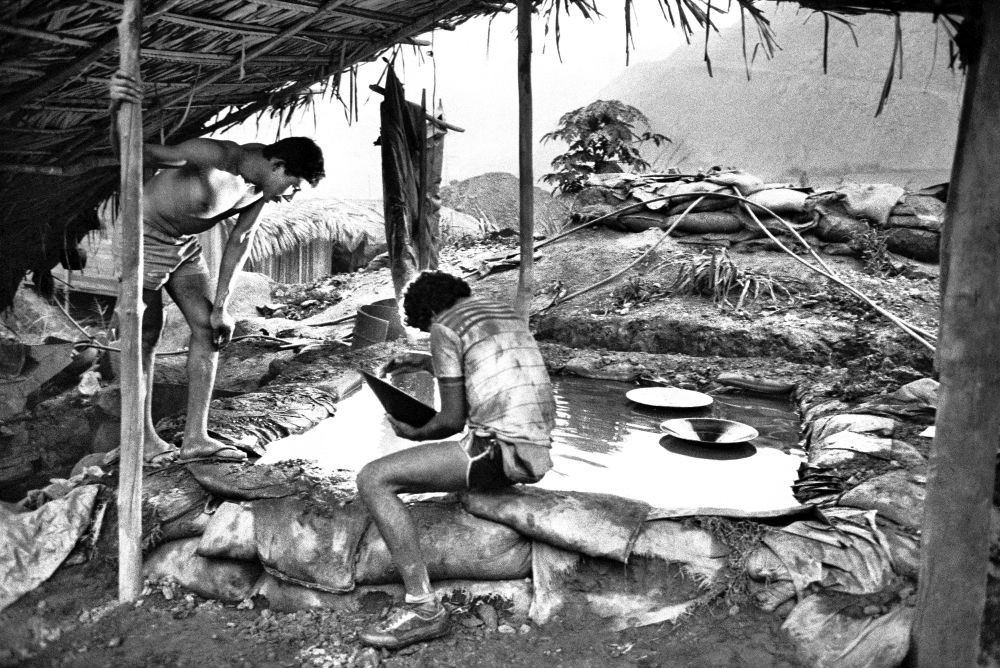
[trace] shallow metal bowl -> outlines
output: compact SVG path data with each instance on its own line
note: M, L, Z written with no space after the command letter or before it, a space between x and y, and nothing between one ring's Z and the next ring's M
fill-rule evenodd
M710 445L745 443L758 437L758 431L749 425L729 420L713 418L679 418L664 421L660 423L660 430L678 439Z
M666 387L644 387L630 390L626 394L626 398L634 402L647 406L659 408L670 408L675 409L704 407L712 404L714 400L711 396L700 392L678 388Z

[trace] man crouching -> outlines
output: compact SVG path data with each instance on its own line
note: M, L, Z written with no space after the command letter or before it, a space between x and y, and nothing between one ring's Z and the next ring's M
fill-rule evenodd
M415 525L398 494L499 488L522 482L537 482L552 466L550 451L555 408L551 385L540 351L527 326L509 306L473 295L464 280L442 272L423 272L408 286L403 300L407 324L430 333L430 354L406 353L393 357L380 372L427 370L435 374L442 408L427 424L418 427L387 417L398 437L419 441L441 439L469 429L460 441L424 443L370 462L358 473L357 486L403 578L406 592L405 603L360 636L365 644L393 649L446 634L448 630L448 612L433 593Z

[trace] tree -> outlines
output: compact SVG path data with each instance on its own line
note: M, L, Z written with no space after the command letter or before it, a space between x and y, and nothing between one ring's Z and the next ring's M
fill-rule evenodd
M581 191L589 174L620 171L624 168L639 172L645 171L651 165L640 155L639 148L647 140L657 146L672 140L661 134L652 132L647 118L640 110L617 100L596 100L588 105L566 113L560 118L557 129L541 137L542 142L557 140L566 142L570 149L554 158L551 164L555 171L543 176L543 181L554 185L556 190L571 193Z

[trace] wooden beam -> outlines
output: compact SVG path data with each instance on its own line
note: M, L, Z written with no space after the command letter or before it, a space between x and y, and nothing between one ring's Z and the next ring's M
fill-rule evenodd
M21 107L27 101L44 95L57 88L80 74L103 57L113 52L118 45L119 38L117 34L110 31L103 36L98 45L75 60L72 64L57 71L49 72L35 85L0 102L0 117ZM143 25L147 26L154 22L161 14L171 9L183 0L167 0L165 5L145 19Z
M407 24L411 22L412 18L404 15L371 10L350 6L342 6L337 9L335 13L342 15L356 17L384 23ZM316 11L321 8L322 3L305 1L295 2L284 0L251 0L254 4L293 11L304 12Z
M1000 4L993 0L978 0L979 15L966 16L965 21L978 28L978 54L973 53L966 80L946 215L950 249L947 259L948 281L943 295L939 342L940 385L935 438L931 449L923 525L917 616L912 635L917 667L977 666L989 563L990 521L1000 420L1000 293L996 288L1000 270L1000 176L996 156L1000 154L1000 130L996 116L1000 100Z
M82 47L92 47L92 42L77 38L12 25L0 24L0 33L9 34L64 45Z
M141 104L123 103L116 118L121 150L120 222L122 233L120 294L116 308L120 323L121 405L120 470L117 502L119 530L119 602L132 603L141 596L143 579L141 543L142 523L142 473L144 438L144 401L145 385L142 381L141 341L143 254L142 212L143 188L143 141ZM136 80L140 80L140 40L142 29L141 0L126 0L118 28L120 46L119 65L121 70Z
M533 165L533 108L531 70L532 46L532 22L533 0L518 0L517 29L518 57L517 77L518 82L519 124L519 201L520 259L516 309L519 315L527 322L530 314L530 305L534 290L533 269L534 243L534 188Z
M142 56L148 58L168 61L198 63L217 65L232 65L234 60L238 61L234 69L239 69L240 56L229 53L217 53L193 52L151 48L142 50ZM330 63L330 57L307 55L286 55L262 57L258 55L251 58L249 52L243 62L265 65L324 64ZM230 67L220 71L224 74L230 72ZM191 94L188 90L185 95Z

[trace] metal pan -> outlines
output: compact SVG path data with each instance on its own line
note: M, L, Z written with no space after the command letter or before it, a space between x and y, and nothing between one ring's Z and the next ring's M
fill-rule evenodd
M728 445L745 443L758 437L758 431L750 426L736 421L714 418L678 418L664 421L660 423L660 430L676 438L705 445Z
M714 400L711 396L700 392L670 387L641 387L626 392L626 397L631 401L647 406L658 408L683 409L705 407L711 405Z

